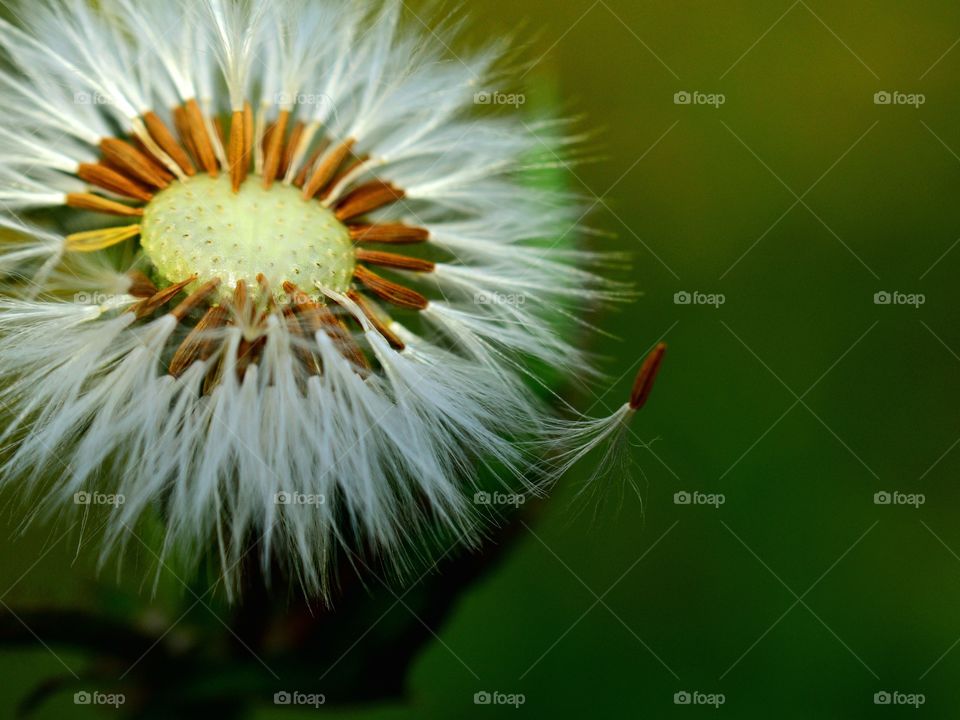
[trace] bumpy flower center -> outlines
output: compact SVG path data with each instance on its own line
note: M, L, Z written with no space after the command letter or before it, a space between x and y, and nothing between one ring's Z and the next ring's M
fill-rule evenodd
M186 182L174 182L154 197L144 210L141 233L142 247L161 275L170 281L196 275L196 286L218 278L222 293L230 294L237 282L242 281L252 288L257 286L258 276L265 276L272 286L280 288L284 282L291 282L305 289L320 286L342 293L349 288L355 261L349 230L321 203L303 201L300 189L277 184L266 190L259 182L246 182L234 194L229 178L199 175Z

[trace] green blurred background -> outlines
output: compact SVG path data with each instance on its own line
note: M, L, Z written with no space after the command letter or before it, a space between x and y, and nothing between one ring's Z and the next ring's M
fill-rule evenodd
M633 496L593 517L570 504L590 468L582 467L565 481L544 515L495 573L467 593L450 623L412 670L410 706L328 712L337 717L376 719L517 716L552 717L913 717L956 718L960 712L960 447L960 326L955 322L960 232L960 83L960 5L954 2L781 0L708 2L488 0L470 5L477 38L516 34L535 64L518 86L559 82L566 107L595 133L604 158L575 168L574 188L597 202L591 222L617 236L603 245L633 254L632 279L644 295L638 302L598 321L619 339L597 345L614 385L599 384L569 397L576 406L604 415L624 401L642 355L662 336L671 347L654 395L632 427L639 439L657 441L634 455L646 478L644 507ZM2 545L2 601L10 606L77 604L95 596L89 548L80 551L48 526ZM0 653L0 705L10 708L29 686L64 668L40 643L32 652ZM525 694L520 711L473 704L477 691ZM877 706L873 695L881 691L924 694L921 709ZM720 710L674 704L681 691L724 694ZM875 105L877 91L923 93L923 107ZM879 490L924 494L921 507L875 505ZM876 305L875 292L923 293L923 307ZM679 91L724 94L721 108L674 104ZM679 491L724 494L720 508L674 504ZM676 305L680 291L724 294L722 307ZM38 718L93 717L62 697L39 713ZM306 712L259 712L258 718L315 716ZM122 581L136 589L139 569L134 562ZM390 620L405 622L408 610L397 604ZM57 652L68 666L81 658Z

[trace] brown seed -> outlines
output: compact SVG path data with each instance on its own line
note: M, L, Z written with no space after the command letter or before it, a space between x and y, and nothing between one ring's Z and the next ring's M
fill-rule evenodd
M369 155L365 155L354 158L353 161L343 165L341 169L334 178L330 180L326 187L320 195L321 200L326 200L342 181L356 169L365 163L369 160Z
M353 218L365 214L406 197L404 191L388 183L380 181L372 181L361 186L337 202L336 217L343 222L348 221Z
M431 261L388 252L371 251L358 248L355 252L356 260L359 262L397 269L418 272L431 272L435 270L436 264Z
M177 106L172 109L172 113L176 130L182 144L194 160L199 160L199 154L193 139L190 122L187 111L184 106Z
M256 278L261 299L265 299L265 306L261 313L260 323L264 323L267 317L276 310L276 300L266 277L263 273L258 273Z
M340 166L350 154L356 142L353 138L349 138L328 153L315 168L304 188L303 193L304 199L310 199L326 186L333 177Z
M135 297L147 298L151 297L157 293L157 289L154 283L142 271L133 270L127 274L131 282L130 286L126 292Z
M284 288L298 312L305 326L311 334L323 330L334 342L338 347L343 355L353 362L357 367L370 369L370 365L363 351L350 332L347 326L326 306L311 300L305 293L292 283L286 282Z
M77 177L91 184L112 192L128 197L148 202L153 198L153 194L145 187L119 172L102 164L92 164L86 163L78 166Z
M239 111L233 111L228 149L228 161L233 192L237 192L244 181L248 171L248 166L246 162L245 141L247 134L244 129L245 121L245 113L240 109Z
M152 314L158 309L169 302L185 289L184 288L196 280L196 275L193 275L188 278L180 282L161 290L151 297L142 301L131 308L139 320Z
M196 175L196 170L187 153L173 135L162 119L154 111L149 111L143 115L144 122L152 138L163 151L167 153L188 176Z
M382 316L385 315L377 311L367 299L355 291L352 290L348 292L348 297L355 302L378 332L386 339L391 346L400 351L405 350L405 343L389 328L390 318Z
M349 227L350 236L355 242L401 244L412 244L424 242L429 239L429 231L423 228L409 226L397 223L397 224L354 225Z
M252 105L248 102L244 102L244 157L246 165L249 168L252 157L253 144L255 128L255 123Z
M302 138L305 130L305 126L303 122L296 122L288 140L283 154L278 172L278 177L284 177L288 171L293 160L293 157Z
M262 350L266 343L266 338L261 336L251 341L245 339L240 342L237 352L236 366L238 378L242 381L246 371L250 365L255 364L261 354Z
M363 284L370 292L384 300L400 307L408 309L423 310L427 308L429 304L428 299L420 293L380 276L359 264L354 271L354 279Z
M219 116L215 116L212 120L213 127L220 145L221 149L227 146L227 140L222 118Z
M170 180L161 173L150 158L131 144L115 138L104 138L99 146L105 160L148 186L159 189L169 186Z
M301 344L294 343L294 352L301 360L310 373L316 375L322 375L322 363L320 357L315 353L309 350ZM306 336L300 320L292 308L288 307L284 310L284 319L289 333L296 338L305 340Z
M283 109L279 114L278 118L271 131L265 150L263 173L263 188L269 189L275 180L279 170L286 132L291 112Z
M130 206L90 193L71 193L66 196L66 205L73 208L123 216L134 217L143 215L143 208Z
M648 400L658 373L667 347L665 343L661 342L654 349L645 359L639 371L634 384L629 403L630 407L635 411L641 409Z
M329 143L328 141L324 140L319 147L312 152L308 160L301 167L294 180L294 185L298 187L302 188L306 181L311 169L317 162Z
M256 277L257 282L260 290L264 295L270 295L271 291L268 279L266 277L263 273L258 273Z
M268 146L269 146L275 127L275 123L267 123L264 127L262 136L260 142L260 149L261 153L265 153ZM261 120L264 120L261 113Z
M233 304L238 312L242 312L248 306L247 299L248 301L247 284L242 280L238 280L235 285L233 296Z
M218 177L218 166L211 139L208 134L203 114L196 99L189 99L185 105L190 132L201 165L211 177Z
M148 146L146 141L139 136L135 136L130 139L130 143L140 152L158 176L162 177L167 183L171 182L175 179L175 175L171 171L159 158L158 153L164 153L148 135L147 139L155 150Z
M214 340L210 336L211 332L225 325L229 312L222 306L216 306L208 309L206 313L196 326L188 335L175 353L168 368L168 373L174 377L180 377L194 362L205 360L211 355L214 344Z
M219 278L215 278L206 282L193 292L170 313L180 322L191 312L211 295L217 288L221 282Z

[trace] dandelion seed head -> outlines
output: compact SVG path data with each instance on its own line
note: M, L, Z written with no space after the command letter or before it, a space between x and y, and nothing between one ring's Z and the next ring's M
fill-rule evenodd
M447 536L468 544L483 532L483 515L471 501L485 474L521 492L542 492L538 462L522 441L551 436L557 412L537 397L536 361L577 376L595 376L594 360L584 352L582 309L617 297L622 289L597 271L599 256L572 247L587 204L535 178L564 165L570 144L561 124L524 117L518 106L477 113L476 92L508 80L497 65L502 48L460 51L456 32L442 23L429 32L392 0L380 6L324 0L42 0L14 6L17 23L0 21L0 227L13 237L0 244L0 375L0 404L11 416L0 437L8 451L0 468L0 479L56 510L91 489L126 500L106 512L104 555L130 544L144 518L153 517L164 531L158 562L218 557L228 593L237 587L241 561L256 547L264 570L278 563L308 592L326 594L338 551L363 547L401 571L428 538ZM577 422L560 460L580 458L579 444L609 435L609 425ZM35 211L63 208L64 227L39 226Z

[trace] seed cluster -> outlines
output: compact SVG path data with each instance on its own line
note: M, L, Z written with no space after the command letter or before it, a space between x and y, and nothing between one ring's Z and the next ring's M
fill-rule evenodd
M141 245L161 275L168 280L177 280L193 275L198 276L191 290L212 279L220 279L221 292L229 295L239 281L256 288L259 275L264 275L278 292L286 281L308 288L321 286L343 293L349 288L355 265L353 246L348 229L322 203L304 202L298 189L280 184L267 189L257 182L245 182L234 194L229 178L200 175L185 183L176 182L156 195L146 207L141 225Z

